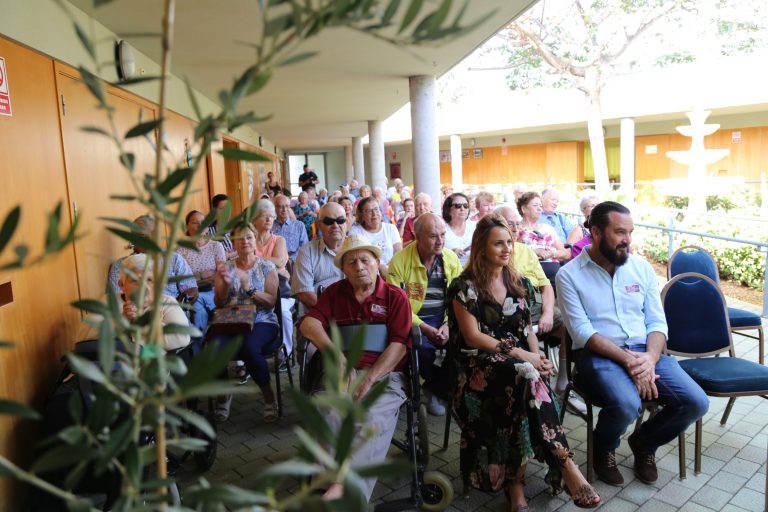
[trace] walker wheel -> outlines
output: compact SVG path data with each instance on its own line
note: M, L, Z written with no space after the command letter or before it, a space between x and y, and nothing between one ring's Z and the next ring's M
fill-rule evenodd
M423 481L421 489L423 502L420 510L429 511L441 511L446 509L452 503L454 496L454 492L453 487L450 481L444 474L434 471L429 471L424 474Z

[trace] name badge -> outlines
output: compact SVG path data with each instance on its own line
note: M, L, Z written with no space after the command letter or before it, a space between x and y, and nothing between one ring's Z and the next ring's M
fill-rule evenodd
M628 293L631 293L640 292L640 288L639 284L634 284L630 285L626 285L625 288Z
M387 313L387 307L376 304L372 304L371 307L371 312L374 314L386 315Z

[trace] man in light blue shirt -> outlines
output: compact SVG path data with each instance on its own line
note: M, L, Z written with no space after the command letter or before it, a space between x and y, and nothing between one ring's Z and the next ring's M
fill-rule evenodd
M642 400L658 400L663 406L660 412L641 425L628 439L634 458L635 474L639 480L650 484L658 479L654 453L658 447L671 441L707 411L709 402L704 392L680 367L674 358L662 354L666 344L667 326L658 290L657 279L649 263L628 252L634 227L629 210L617 202L603 202L594 208L589 219L592 244L558 272L556 279L559 306L575 349L584 349L576 364L575 380L578 386L603 404L594 433L594 470L600 479L611 485L622 485L624 480L616 465L615 452L626 429L642 413Z
M558 191L554 189L544 189L541 194L542 208L542 213L540 217L539 222L551 225L564 244L573 228L572 222L563 214L556 211L559 204L560 197Z
M304 224L297 220L290 218L290 200L287 196L279 195L273 199L276 212L276 220L271 229L272 233L283 237L286 241L286 246L289 257L295 263L299 248L306 243L308 243L308 235Z

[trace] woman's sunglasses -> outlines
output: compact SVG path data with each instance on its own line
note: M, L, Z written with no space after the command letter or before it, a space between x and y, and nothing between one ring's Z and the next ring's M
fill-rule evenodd
M469 207L470 206L466 203L453 203L451 206L456 209L468 209Z
M334 224L335 223L339 225L345 224L348 220L344 217L333 218L329 217L324 217L322 220L323 224L330 226Z

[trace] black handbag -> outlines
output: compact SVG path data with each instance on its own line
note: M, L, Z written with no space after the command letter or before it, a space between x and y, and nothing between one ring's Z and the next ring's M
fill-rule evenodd
M218 308L214 311L214 315L209 330L209 335L246 335L251 331L256 320L257 312L257 306L254 304L238 304Z

